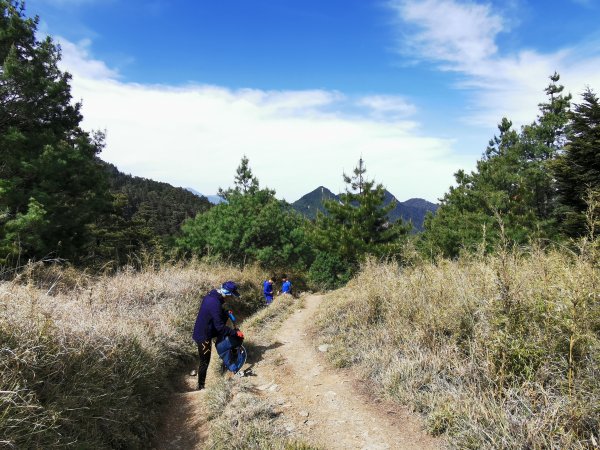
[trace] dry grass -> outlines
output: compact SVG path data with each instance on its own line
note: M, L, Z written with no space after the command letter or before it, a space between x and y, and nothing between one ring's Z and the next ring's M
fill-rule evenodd
M501 252L498 256L423 263L402 270L393 264L367 263L357 277L345 288L329 295L320 312L317 328L324 342L334 345L328 354L334 366L353 366L372 381L379 394L412 407L424 415L432 434L445 434L455 448L593 448L600 439L600 272L593 258L579 257L563 252Z
M97 278L73 271L31 266L13 281L0 283L0 448L51 448L70 446L78 448L144 448L150 440L160 411L158 407L169 393L169 376L179 363L194 357L196 350L190 337L200 298L209 289L217 286L226 279L234 279L242 284L243 301L235 309L243 314L261 307L260 282L264 276L256 269L238 270L233 268L209 266L196 263L184 266L172 266L140 271L123 271L113 276Z
M215 449L234 449L245 450L249 449L300 450L317 449L294 439L291 433L286 431L278 407L255 391L247 378L241 378L225 376L207 389L207 404L209 411L209 439L206 448ZM250 361L257 347L267 347L274 342L275 336L284 320L297 309L302 307L304 300L281 295L267 308L262 309L245 321L242 326L247 338L244 344L248 350ZM212 369L218 371L216 363Z

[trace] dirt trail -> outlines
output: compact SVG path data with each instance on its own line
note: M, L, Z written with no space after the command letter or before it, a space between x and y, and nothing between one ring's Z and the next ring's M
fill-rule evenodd
M326 449L434 449L443 448L443 442L429 436L422 430L420 420L406 409L384 402L377 402L363 393L360 380L353 379L350 371L327 369L324 363L323 355L309 339L307 330L323 297L316 295L306 297L305 308L299 310L286 320L274 340L264 346L258 361L253 364L251 381L261 395L268 398L279 410L279 421L291 436ZM171 421L167 420L161 433L162 437L156 448L183 449L202 448L205 430L201 391L178 394L171 404ZM187 377L186 382L190 388L194 385L191 377Z
M306 298L306 306L294 314L286 321L279 334L280 347L265 352L261 365L256 370L258 388L274 398L276 404L281 404L282 412L288 420L286 428L296 432L307 440L328 449L429 449L442 447L440 442L428 436L421 430L419 421L406 410L383 403L375 403L361 392L360 381L353 379L348 371L326 369L323 357L307 336L307 329L311 323L322 297L314 295Z
M197 377L183 374L176 387L176 391L171 397L163 415L163 422L152 445L153 450L186 450L203 449L208 436L207 423L207 412L205 406L204 398L206 391L196 391ZM214 375L213 371L209 370L206 383L210 384ZM210 364L215 364L214 359Z

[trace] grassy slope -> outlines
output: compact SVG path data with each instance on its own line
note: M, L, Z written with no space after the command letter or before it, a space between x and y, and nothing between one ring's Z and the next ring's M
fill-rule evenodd
M600 410L600 274L592 261L559 253L505 254L492 258L424 263L402 270L391 264L368 264L347 288L331 294L317 326L324 342L334 344L329 355L337 366L353 366L371 379L379 394L412 406L426 416L432 433L446 433L457 448L591 448L598 437ZM241 280L245 295L245 313L260 305L260 272L194 265L120 274L95 280L69 271L26 273L15 282L0 285L0 446L24 448L76 447L81 448L142 448L149 440L168 387L170 374L182 359L192 358L196 351L189 338L200 296L225 279ZM308 448L281 433L273 407L254 394L246 382L224 378L209 392L212 405L210 446L226 442L229 448L245 448L251 442L271 448ZM249 317L243 328L254 341L268 342L279 323L299 305L280 303Z
M403 270L392 264L368 263L357 277L345 288L330 294L321 311L316 330L323 342L334 344L328 355L334 365L353 367L371 381L378 394L412 407L426 416L430 432L447 435L452 445L461 448L592 448L599 440L600 422L600 271L594 261L562 253L502 253L497 257L441 261L437 264L422 263Z
M192 358L196 351L190 337L200 296L226 279L241 281L244 300L237 308L243 314L256 309L262 303L259 283L264 275L252 269L242 272L232 268L191 265L138 272L123 272L114 276L92 279L80 273L42 269L33 266L16 281L0 283L0 447L33 448L73 447L80 448L144 448L153 433L160 410L159 406L168 393L170 375L182 360Z

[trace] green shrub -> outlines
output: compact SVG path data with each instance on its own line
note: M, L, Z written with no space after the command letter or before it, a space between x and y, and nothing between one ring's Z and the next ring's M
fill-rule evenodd
M309 281L318 289L333 289L342 286L348 282L352 274L352 268L347 265L349 264L336 255L322 252L316 256L315 260L310 267L308 274Z

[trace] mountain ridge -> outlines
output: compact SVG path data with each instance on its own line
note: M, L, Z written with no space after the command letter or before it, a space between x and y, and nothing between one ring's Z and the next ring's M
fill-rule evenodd
M389 219L394 222L400 219L406 222L411 222L414 228L413 231L422 231L425 218L428 212L435 213L439 205L430 202L421 198L411 198L403 202L399 201L396 197L387 190L384 191L384 206L394 201L396 202L396 207L390 211L388 215ZM318 212L327 213L322 202L326 199L339 199L339 195L334 194L331 190L323 186L320 186L301 197L291 204L294 209L312 220L316 218Z

